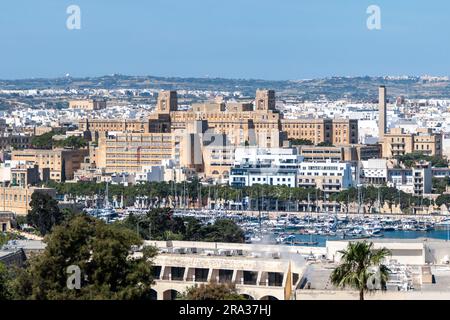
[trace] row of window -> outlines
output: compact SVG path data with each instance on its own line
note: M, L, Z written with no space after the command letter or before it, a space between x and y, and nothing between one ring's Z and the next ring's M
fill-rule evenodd
M3 195L5 194L0 194L0 201L4 201L25 202L29 202L31 201L31 197L29 194L28 196L24 195L17 195L9 194Z

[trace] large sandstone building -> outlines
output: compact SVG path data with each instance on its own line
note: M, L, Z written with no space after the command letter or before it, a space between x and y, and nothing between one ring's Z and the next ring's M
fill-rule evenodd
M168 159L173 160L183 167L194 169L214 178L225 177L229 174L229 168L232 163L232 149L237 146L251 145L266 148L279 148L288 139L306 139L316 144L325 143L341 146L358 144L358 120L338 119L285 119L275 106L275 92L271 90L257 90L254 102L212 102L193 104L191 109L186 111L178 110L177 91L160 91L155 112L146 120L110 120L86 119L79 122L80 130L87 131L98 144L92 151L96 157L91 156L91 162L95 162L98 167L106 168L106 172L136 172L146 165L153 165Z

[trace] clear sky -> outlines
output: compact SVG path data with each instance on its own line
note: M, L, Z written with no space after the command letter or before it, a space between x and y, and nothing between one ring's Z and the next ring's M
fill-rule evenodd
M74 76L93 76L117 73L133 75L141 75L276 79L300 79L333 76L377 75L450 75L450 1L444 0L252 0L0 0L0 79L12 79L34 77L59 77L68 73ZM366 25L368 5L377 4L381 9L381 30L368 30ZM67 6L77 4L81 10L81 30L66 29Z

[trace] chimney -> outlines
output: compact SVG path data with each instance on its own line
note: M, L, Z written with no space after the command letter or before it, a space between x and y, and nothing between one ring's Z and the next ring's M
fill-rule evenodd
M379 141L383 143L385 132L386 134L386 87L384 86L380 86L379 89L379 120L378 124L379 130Z

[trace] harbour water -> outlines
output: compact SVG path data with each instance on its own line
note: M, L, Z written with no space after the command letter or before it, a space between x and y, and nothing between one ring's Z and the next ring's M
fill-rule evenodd
M445 228L436 229L429 231L402 231L404 230L396 231L384 231L381 238L402 239L411 239L424 238L437 239L448 240L449 235L449 231ZM324 247L327 240L343 240L342 236L311 235L295 234L294 242L318 242L313 244L308 244L308 246L319 246ZM369 237L367 241L370 241ZM450 246L450 240L449 243Z

